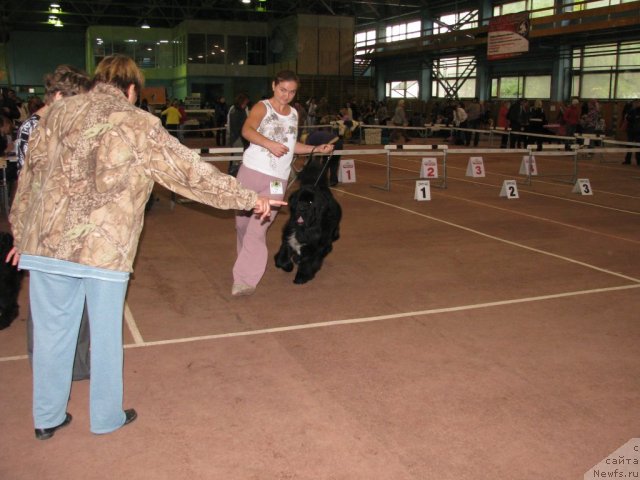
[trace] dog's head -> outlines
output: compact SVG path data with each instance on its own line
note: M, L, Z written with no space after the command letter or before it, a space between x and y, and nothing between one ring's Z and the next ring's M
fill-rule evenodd
M319 221L322 215L322 211L326 206L322 198L318 193L317 189L311 187L303 186L295 194L295 199L291 207L291 214L297 226L307 228L316 225Z

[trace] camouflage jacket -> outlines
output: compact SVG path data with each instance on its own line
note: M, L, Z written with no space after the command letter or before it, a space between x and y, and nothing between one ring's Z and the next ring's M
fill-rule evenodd
M20 253L56 258L94 267L131 272L143 224L145 205L155 181L178 194L221 209L252 209L257 201L257 194L242 187L234 177L223 174L212 165L201 160L198 154L183 146L162 127L160 119L130 104L121 91L107 84L98 84L89 93L66 98L55 102L40 122L29 141L29 148L10 215L10 220L17 248Z

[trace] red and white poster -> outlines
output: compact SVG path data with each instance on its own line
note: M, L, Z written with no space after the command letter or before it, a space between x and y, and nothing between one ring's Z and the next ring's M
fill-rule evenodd
M489 28L487 48L487 56L488 60L494 60L512 57L529 51L529 40L530 22L528 12L505 15L493 18L489 21Z

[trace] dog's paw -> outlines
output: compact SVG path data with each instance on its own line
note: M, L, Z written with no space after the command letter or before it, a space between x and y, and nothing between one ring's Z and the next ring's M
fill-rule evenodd
M285 264L279 264L281 265L276 264L276 266L286 272L292 272L294 267L294 263L290 262Z
M302 273L298 271L295 277L293 282L296 284L303 284L308 282L313 279L315 275L314 274Z

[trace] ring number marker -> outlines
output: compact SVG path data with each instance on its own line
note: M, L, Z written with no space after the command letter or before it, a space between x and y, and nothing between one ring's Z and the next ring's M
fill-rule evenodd
M423 158L421 166L420 177L429 179L434 178L438 178L438 166L436 158Z
M466 176L470 176L475 178L480 177L485 177L485 169L482 157L470 157L468 163L466 174Z
M508 199L518 199L519 195L516 180L504 180L500 193L500 197L505 197Z
M589 179L577 179L577 180L573 188L572 193L578 193L582 195L593 195L593 191Z
M427 201L431 200L430 184L430 180L417 180L416 183L415 191L414 195L414 199L420 201Z
M344 160L340 160L338 175L338 181L341 183L355 183L356 181L355 161L351 159L346 159Z

